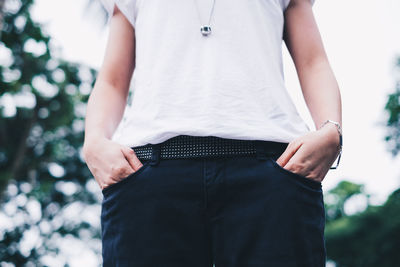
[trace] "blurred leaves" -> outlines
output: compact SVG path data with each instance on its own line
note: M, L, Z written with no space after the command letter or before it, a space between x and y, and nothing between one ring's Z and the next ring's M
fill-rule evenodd
M370 196L364 192L364 186L345 181L342 181L334 188L324 195L327 221L325 232L327 250L328 258L334 262L337 267L347 266L356 267L391 267L400 265L400 255L398 252L400 249L400 189L395 190L388 198L384 204L378 206L370 205L369 200ZM396 84L394 92L388 95L387 102L385 106L385 110L388 114L387 125L388 134L385 139L393 156L398 154L400 146L400 80ZM347 214L344 207L355 198L360 196L365 200L365 209L353 214ZM399 58L397 71L400 72L400 60Z
M400 147L400 81L397 81L394 92L388 95L386 104L384 108L388 115L387 125L387 129L388 133L385 137L385 141L386 141L393 156L395 156L399 153ZM397 67L400 68L400 59Z
M80 242L87 242L88 247L93 246L93 251L99 252L98 243L100 236L99 223L79 215L94 206L98 208L99 198L91 175L81 156L84 132L84 116L88 97L96 76L96 71L84 65L68 62L53 55L50 37L43 32L40 25L31 19L29 10L34 0L25 1L6 1L2 14L4 18L1 34L0 52L1 56L0 73L0 180L1 207L0 219L5 230L0 232L0 262L6 262L21 266L29 262L35 266L44 266L44 257L51 255L58 255L60 248L58 244L63 237L73 237ZM72 204L78 215L72 216L70 208ZM31 245L27 238L38 240ZM11 4L14 8L8 9Z
M324 196L326 213L326 218L327 222L339 219L340 218L346 216L344 209L345 203L354 196L360 194L364 194L364 185L355 184L347 181L341 181L335 188L331 190Z
M398 253L400 246L400 188L392 193L384 204L380 206L373 206L369 205L365 211L349 216L343 216L335 220L328 222L326 226L326 235L325 233L327 247L328 257L336 262L336 266L355 266L376 267L374 266L388 267L397 266L400 262L400 254ZM329 194L336 190L334 188Z

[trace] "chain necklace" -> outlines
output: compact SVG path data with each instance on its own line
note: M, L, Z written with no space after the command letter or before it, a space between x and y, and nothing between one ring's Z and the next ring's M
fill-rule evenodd
M203 36L207 36L211 34L211 25L210 27L211 16L212 16L215 4L215 0L213 0L213 3L208 22L209 23L200 27L200 31ZM199 9L196 0L194 0L195 2L199 19L200 23L201 21L201 19Z

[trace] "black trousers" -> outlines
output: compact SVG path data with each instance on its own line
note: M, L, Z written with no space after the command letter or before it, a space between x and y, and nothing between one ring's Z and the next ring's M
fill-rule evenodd
M325 266L326 252L324 235L325 215L321 183L312 180L282 168L275 161L283 151L277 151L275 155L259 153L255 156L240 156L217 158L171 159L161 159L156 156L149 160L142 160L143 166L138 170L117 183L103 190L103 199L101 211L102 253L104 266L163 267L212 267L214 263L216 267L290 267L294 266L315 267Z

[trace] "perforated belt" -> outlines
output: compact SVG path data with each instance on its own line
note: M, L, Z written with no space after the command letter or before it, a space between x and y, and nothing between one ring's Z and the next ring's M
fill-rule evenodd
M259 140L248 140L230 139L213 136L201 136L179 135L157 144L149 144L141 146L132 147L139 160L144 159L151 159L155 149L159 150L159 158L164 159L189 158L208 157L221 157L242 155L245 156L254 156L259 155L267 156L280 155L286 148L288 144L280 142Z

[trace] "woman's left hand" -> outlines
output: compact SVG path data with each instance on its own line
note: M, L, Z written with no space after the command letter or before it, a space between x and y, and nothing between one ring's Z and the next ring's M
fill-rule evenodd
M288 170L319 182L322 182L330 168L335 161L339 153L340 145L340 141L336 126L330 123L328 123L319 129L308 133L290 142L285 150L276 161L279 165Z

